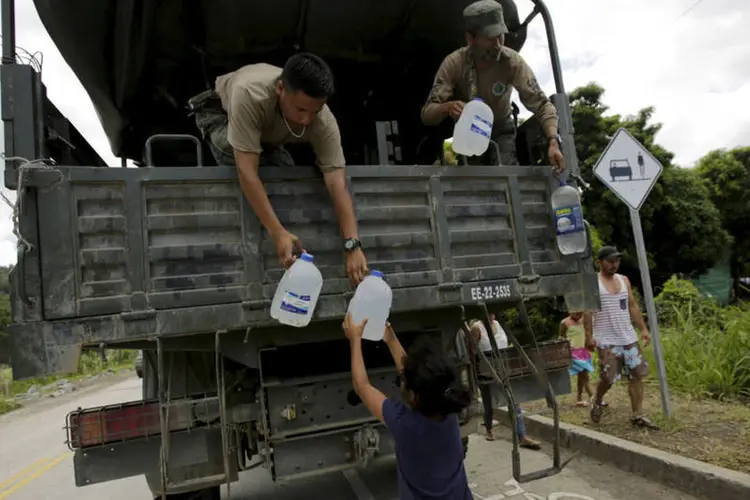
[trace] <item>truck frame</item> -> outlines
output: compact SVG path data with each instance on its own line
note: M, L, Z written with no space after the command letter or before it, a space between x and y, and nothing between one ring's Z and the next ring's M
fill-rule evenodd
M5 128L5 185L18 193L14 216L19 259L11 274L13 323L11 333L13 374L16 379L75 372L83 349L143 349L143 400L74 411L67 417L67 443L74 451L75 479L78 487L144 474L153 495L168 498L218 498L220 485L237 481L239 472L261 466L280 481L360 467L394 454L386 428L371 417L352 391L347 356L337 356L343 344L340 323L353 292L346 279L335 217L316 168L261 168L261 175L279 219L314 252L325 281L312 325L300 330L279 325L268 316L271 298L282 273L269 238L243 197L233 167L203 166L203 142L185 133L153 134L145 142L143 168L128 168L108 166L49 100L38 70L16 59L14 0L2 0L2 117ZM371 122L374 162L346 168L369 265L383 271L393 290L392 324L407 347L416 336L433 335L460 360L463 380L475 389L480 366L470 357L459 332L469 317L488 319L488 312L516 306L534 346L528 354L507 324L513 347L484 360L499 380L497 406L545 398L557 419L555 394L570 392L568 342L536 343L526 311L527 300L564 297L569 309L598 308L598 287L589 245L585 254L561 255L557 249L549 197L557 182L550 168L539 163L540 128L531 119L519 127L519 154L527 166L452 167L397 165L403 152L397 119ZM525 38L526 25L540 13L546 27L556 91L552 99L559 113L559 129L571 183L580 180L570 112L550 13L542 0L533 0L534 10L515 32ZM397 374L386 350L369 344L365 351L371 381L389 396L399 397ZM159 144L195 145L193 166L161 166L153 151ZM561 469L558 445L551 469L522 476L515 435L514 477L526 481ZM461 414L462 437L476 431L476 406ZM417 2L405 2L404 19L408 20ZM470 2L451 2L454 11Z

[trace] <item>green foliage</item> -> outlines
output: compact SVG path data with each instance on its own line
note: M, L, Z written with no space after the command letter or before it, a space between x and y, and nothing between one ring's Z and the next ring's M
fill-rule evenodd
M527 302L526 307L533 333L538 342L549 340L556 338L558 334L560 321L567 315L557 304L549 300L538 300ZM510 326L521 344L526 345L531 345L532 341L521 321L519 312L516 308L504 309L500 314L506 325Z
M619 127L624 127L645 146L664 166L665 170L640 211L651 267L660 271L652 277L658 287L661 276L668 276L674 273L699 274L714 265L730 242L729 234L722 228L720 214L713 205L701 179L690 171L672 165L673 154L656 144L655 137L662 125L652 123L654 108L645 108L632 116L606 115L608 109L602 102L604 88L592 83L571 92L570 96L576 139L576 149L581 165L581 174L593 188L585 193L583 204L587 220L597 228L600 239L607 244L614 244L624 252L623 270L629 274L637 268L628 207L594 177L592 169L611 138Z
M7 413L13 410L18 408L19 406L15 401L11 399L6 399L0 396L0 415Z
M70 375L55 375L18 381L13 381L11 368L0 366L0 415L19 406L11 399L16 395L26 393L32 386L43 387L62 379L75 380L87 376L110 370L116 371L123 368L132 368L137 354L137 350L106 350L105 353L107 358L106 363L98 351L85 351L82 355L78 372ZM6 382L10 393L5 395ZM8 395L9 399L3 398Z
M665 325L676 326L680 324L681 318L690 317L692 323L701 326L719 324L722 319L722 310L714 299L703 296L691 281L672 276L663 286L662 291L654 298L660 322Z
M690 281L673 277L668 280L655 300L659 314L661 338L663 346L667 376L671 386L697 396L707 396L722 399L750 395L750 310L739 307L719 307L713 299L702 296Z
M600 249L604 246L604 244L597 228L593 224L590 227L590 232L592 248L592 254L594 259Z
M732 151L716 150L709 153L699 161L696 170L703 180L713 202L720 212L723 225L734 239L734 246L732 260L732 270L735 278L750 275L750 202L748 202L748 193L750 193L750 147L732 149Z
M696 396L707 396L720 399L750 396L750 313L736 308L730 308L722 313L725 321L725 329L706 324L705 320L690 310L686 313L681 311L676 315L673 326L667 326L661 329L666 371L671 386Z

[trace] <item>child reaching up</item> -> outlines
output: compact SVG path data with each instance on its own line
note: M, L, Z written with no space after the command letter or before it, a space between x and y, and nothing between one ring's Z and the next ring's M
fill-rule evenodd
M362 355L362 335L367 319L356 325L348 314L342 326L350 343L352 382L355 391L372 414L386 425L395 442L400 500L438 499L443 500L473 500L463 462L464 453L457 414L471 403L471 394L460 382L454 361L443 353L439 342L424 337L416 341L406 353L389 324L383 339L390 351L400 376L402 393L402 399L389 399L370 383Z
M593 394L589 381L589 373L594 373L594 368L591 354L585 346L585 333L582 319L583 315L582 311L572 311L568 317L561 321L559 331L559 338L568 339L570 343L572 360L572 364L569 370L570 376L577 375L577 401L576 405L580 407L585 407L590 406L588 402L583 400L583 390L591 398Z

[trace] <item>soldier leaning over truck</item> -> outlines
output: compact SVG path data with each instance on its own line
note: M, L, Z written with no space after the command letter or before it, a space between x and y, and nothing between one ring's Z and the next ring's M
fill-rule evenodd
M504 46L504 37L508 32L501 5L494 0L481 0L466 7L463 14L466 31L467 46L460 48L447 56L438 69L431 92L420 114L424 125L438 125L447 117L458 119L466 102L478 97L485 101L492 109L495 117L492 135L500 150L499 160L492 147L480 160L484 164L517 165L516 144L516 125L512 116L511 97L513 88L517 89L522 103L540 122L548 139L548 155L550 163L557 172L565 169L558 131L558 119L556 110L539 85L533 71L517 52Z
M326 104L327 99L334 93L333 75L328 65L319 57L308 53L300 53L289 58L283 69L269 64L251 64L216 79L215 90L208 90L190 99L189 106L195 115L196 123L219 165L236 165L241 187L251 207L274 241L281 264L287 267L294 262L293 248L303 249L299 239L282 226L271 205L264 187L258 175L258 167L268 165L283 167L294 166L294 161L282 145L291 142L308 142L312 146L327 188L331 196L344 240L342 245L346 255L346 270L352 285L360 284L367 271L367 262L358 238L357 223L345 175L345 160L337 121Z

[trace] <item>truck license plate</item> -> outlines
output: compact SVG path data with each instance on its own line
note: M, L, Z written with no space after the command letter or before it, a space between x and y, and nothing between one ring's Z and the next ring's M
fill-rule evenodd
M480 302L493 302L506 300L516 298L517 294L514 283L509 281L500 282L465 285L462 290L462 296L465 301Z

